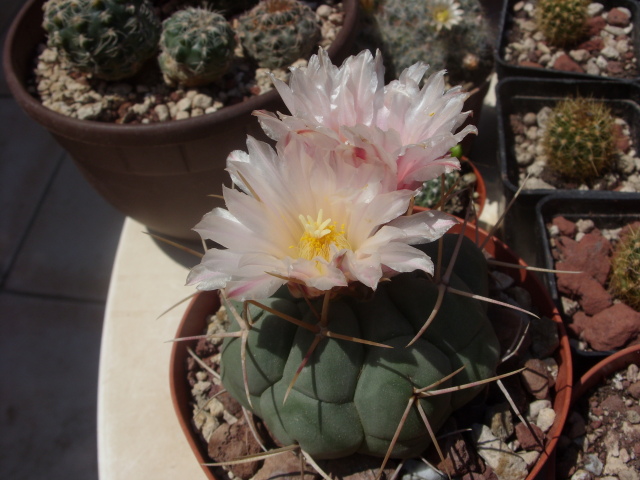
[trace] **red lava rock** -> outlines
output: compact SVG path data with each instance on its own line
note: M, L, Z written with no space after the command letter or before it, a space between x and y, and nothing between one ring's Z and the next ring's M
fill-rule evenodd
M610 295L603 286L590 275L586 273L557 273L557 286L559 291L565 295L573 298L577 298L582 308L587 315L594 315L608 307L612 304L612 299ZM574 271L580 271L580 266L566 262L557 262L555 267L559 270Z
M627 27L629 24L631 19L628 13L618 8L614 8L609 11L607 18L607 22L611 25L619 27Z
M541 359L530 359L525 364L525 369L522 373L522 377L525 388L534 396L538 399L546 399L549 394L549 377L546 365Z
M481 472L483 469L483 465L473 448L469 448L468 444L459 433L451 437L448 437L443 447L443 452L446 460L440 462L438 466L443 472L452 476L456 476L465 475L472 472Z
M567 55L563 54L557 58L553 65L554 69L566 72L585 73L584 69L577 63Z
M626 409L624 401L617 395L610 395L604 399L600 404L602 408L606 411L610 413L618 413L623 411Z
M591 52L600 52L604 47L604 42L602 38L598 36L584 42L578 46L578 49L582 49Z
M624 69L624 66L622 62L616 61L608 61L607 64L606 71L611 74L615 75L623 73Z
M595 37L599 36L602 29L604 29L607 24L606 20L601 16L595 16L597 17L592 17L588 19L587 24L588 29L587 34L588 36Z
M612 250L610 242L603 236L599 230L596 229L587 234L578 242L565 242L563 237L562 243L558 242L558 247L562 252L565 261L573 266L578 267L578 270L589 274L604 286L607 279L611 267L609 258L611 254Z
M269 480L273 479L284 480L295 480L299 479L305 480L312 480L315 476L315 472L307 467L305 470L304 479L301 478L300 464L300 460L292 451L281 455L271 456L266 458L262 467L255 475L254 480Z
M516 425L515 430L516 436L521 447L525 450L543 451L544 439L545 436L541 429L535 424L531 424L528 426L524 423L521 422Z
M244 418L232 425L224 423L214 431L209 441L208 448L209 456L219 462L229 461L261 452L261 448L253 436ZM259 462L250 462L230 467L235 475L243 479L248 479L254 476L258 470L260 466Z
M614 137L616 140L616 148L621 151L627 153L629 150L631 145L630 138L623 134L622 125L615 123L613 129L614 133Z
M638 400L640 400L640 382L636 382L631 384L627 390L632 397Z
M569 237L574 237L576 233L577 229L575 223L568 220L562 216L558 216L553 219L552 222L559 230L560 234Z
M518 63L519 66L529 68L544 68L543 65L539 64L539 63L527 60L525 60Z
M625 345L640 333L640 314L622 302L616 304L591 317L585 316L579 320L575 317L581 317L577 314L573 316L574 323L578 321L584 322L584 327L582 332L582 336L591 346L594 350L605 351L619 348Z

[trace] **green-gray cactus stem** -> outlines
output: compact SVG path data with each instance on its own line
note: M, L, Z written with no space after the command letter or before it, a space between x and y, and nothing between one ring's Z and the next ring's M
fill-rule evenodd
M260 67L269 68L287 67L299 58L308 58L321 39L321 29L315 14L309 7L296 0L263 0L254 8L238 19L238 33L241 44L246 55L254 60Z
M598 177L611 168L615 159L616 148L614 130L614 119L608 106L601 101L580 97L560 100L554 107L550 116L543 136L542 143L547 160L548 168L564 179L582 182L586 182Z
M538 0L536 7L536 20L538 28L544 35L549 43L559 47L563 47L577 43L584 38L587 31L588 11L588 6L591 0Z
M493 68L493 57L494 39L479 0L457 0L459 6L455 21L445 27L438 24L438 12L443 4L441 0L410 1L406 0L380 0L371 13L365 16L365 27L361 36L369 49L380 48L384 55L388 75L394 79L405 69L419 61L429 64L432 71L447 70L451 84L478 85L487 79Z
M248 310L253 325L248 334L246 350L246 371L251 402L246 398L241 357L242 341L237 338L225 338L222 355L222 382L231 395L264 420L271 433L283 444L297 444L314 458L338 458L358 452L378 456L385 456L414 389L430 386L462 367L462 371L437 388L465 384L493 376L498 361L499 347L484 304L475 299L447 293L433 322L416 342L406 347L423 326L432 311L438 295L438 287L430 276L416 272L396 275L391 281L381 283L373 296L367 299L345 296L329 301L327 329L335 333L379 343L394 347L389 348L324 337L313 351L285 401L285 394L317 334L251 304ZM465 237L449 284L460 290L487 296L487 265L483 253ZM471 400L482 387L471 388L418 400L434 430L440 428L451 413ZM397 459L419 455L431 442L427 429L414 404L391 455ZM272 309L311 325L317 325L322 302L312 302L312 307L303 299L294 298L284 288L263 303ZM441 259L445 269L451 258L458 236L446 235ZM438 254L438 241L423 248L434 259ZM227 307L242 312L242 305L233 302ZM231 330L239 330L235 321Z
M108 80L118 80L129 77L137 73L148 59L155 55L160 34L160 22L154 13L150 3L146 0L49 0L43 5L44 13L43 27L48 34L48 46L56 48L76 71L93 74L97 78Z
M161 52L158 61L166 82L171 85L178 84L188 86L197 86L207 84L220 78L229 68L233 59L234 51L236 44L235 35L228 21L221 14L202 8L191 8L177 11L163 22L160 43Z
M640 310L640 225L636 224L635 226L630 226L623 231L619 242L616 246L613 255L609 288L612 294L636 310Z

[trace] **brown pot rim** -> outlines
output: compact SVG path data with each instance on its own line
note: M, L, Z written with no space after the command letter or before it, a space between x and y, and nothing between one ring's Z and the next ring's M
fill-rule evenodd
M572 404L574 404L592 388L596 386L609 376L633 363L640 365L640 345L631 345L620 350L604 358L588 370L574 385L574 393L572 397Z
M17 52L34 49L44 38L45 32L36 19L42 17L41 8L45 0L29 0L18 13L11 25L6 37L3 55L3 66L7 83L17 102L31 117L53 133L57 135L98 145L109 145L116 143L121 146L160 145L177 144L207 136L216 125L223 124L230 118L248 114L278 100L279 96L275 89L261 95L256 96L238 104L229 106L212 113L193 118L148 124L124 125L72 118L53 111L43 106L39 100L30 95L25 86L24 72L18 72L19 66ZM342 27L327 52L332 60L342 62L347 55L346 49L356 35L359 19L358 0L343 0L345 17ZM27 36L29 45L22 45L22 40Z
M548 432L545 447L534 467L529 473L525 480L534 480L538 474L549 474L557 443L566 422L569 412L573 387L573 371L569 341L559 313L547 291L535 273L520 268L517 274L521 283L532 293L542 314L553 320L558 329L560 343L556 357L558 364L558 375L555 386L555 396L553 406L556 416L554 423ZM188 403L183 400L188 398L189 394L184 376L184 363L188 355L186 347L194 345L196 340L181 342L173 342L170 369L170 380L172 400L179 422L195 456L210 480L218 480L209 467L204 464L209 462L204 446L198 443L191 428L191 414ZM201 334L205 316L215 311L213 308L220 305L218 291L201 291L194 297L185 311L177 330L176 338ZM484 248L493 256L523 266L527 264L516 253L495 236L491 236ZM485 240L489 235L486 231L472 224L458 224L451 229L450 233L459 233L463 231L465 235L476 242ZM203 322L197 322L197 329L188 323L194 318L201 318Z

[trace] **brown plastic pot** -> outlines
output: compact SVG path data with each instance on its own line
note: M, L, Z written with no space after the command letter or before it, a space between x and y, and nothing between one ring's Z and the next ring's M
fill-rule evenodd
M478 195L477 201L478 207L475 213L475 218L471 221L476 221L481 215L485 205L487 196L486 185L483 177L473 162L466 157L462 157L460 162L469 166L475 175L477 180L475 187L475 191ZM413 209L414 212L426 211L429 208L418 206L414 206Z
M208 195L222 193L222 182L229 178L224 171L228 154L233 150L246 148L247 134L267 141L252 112L257 109L286 112L286 108L275 90L252 98L246 101L200 117L145 125L119 125L87 120L74 119L49 110L27 91L27 79L31 73L38 45L44 42L45 33L42 27L42 6L45 0L29 0L14 20L7 35L4 51L3 66L9 88L19 104L30 117L45 127L68 152L86 179L105 199L122 212L159 233L184 240L198 240L197 235L191 230L204 214L222 203ZM340 63L348 56L358 25L358 0L344 0L345 18L341 31L328 50L328 54L334 63Z
M548 432L544 450L526 480L553 478L555 449L569 412L573 380L571 352L566 332L556 308L546 289L535 274L523 269L505 269L504 273L513 276L517 283L528 291L541 314L553 320L557 326L560 340L560 345L554 357L558 365L558 374L554 388L553 407L556 413L554 424ZM209 479L216 480L212 469L203 464L211 462L204 441L199 438L192 426L192 416L190 390L186 377L186 363L189 356L187 348L195 349L197 340L173 343L170 362L170 388L175 411L184 434L195 456ZM198 292L192 300L186 310L176 333L176 338L200 335L206 330L206 317L219 310L220 300L217 291ZM524 266L526 264L511 249L495 237L491 237L484 249L495 259ZM488 236L486 231L468 224L464 232L467 237L479 243L483 242ZM450 232L459 234L464 227L457 224Z

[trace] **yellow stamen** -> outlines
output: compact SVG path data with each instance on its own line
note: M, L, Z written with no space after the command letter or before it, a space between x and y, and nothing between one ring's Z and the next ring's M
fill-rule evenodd
M297 253L299 258L304 258L310 260L317 257L321 257L330 261L331 247L333 244L338 250L351 248L345 236L345 229L343 224L340 228L329 218L323 220L323 211L321 208L315 220L310 216L298 215L304 229L297 246Z

